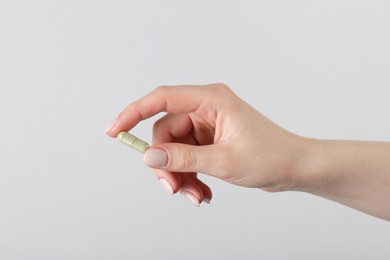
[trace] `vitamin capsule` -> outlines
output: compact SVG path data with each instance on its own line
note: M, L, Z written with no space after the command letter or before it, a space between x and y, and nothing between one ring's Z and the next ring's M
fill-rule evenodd
M149 147L148 143L145 142L131 134L125 131L121 131L117 136L117 139L122 143L144 154Z

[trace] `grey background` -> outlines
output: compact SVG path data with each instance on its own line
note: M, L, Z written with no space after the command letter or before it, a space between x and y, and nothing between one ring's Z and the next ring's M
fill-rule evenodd
M296 192L273 194L254 189L240 188L206 176L201 178L215 190L212 204L194 208L180 195L171 197L165 193L151 171L143 165L141 155L119 144L105 135L104 129L126 105L160 85L171 84L197 84L225 82L240 96L278 124L300 135L321 138L379 140L390 141L389 99L390 73L390 3L386 1L172 1L79 1L13 1L0 1L0 115L2 120L0 142L0 259L389 259L390 223L315 196ZM149 141L154 118L138 125L133 132Z

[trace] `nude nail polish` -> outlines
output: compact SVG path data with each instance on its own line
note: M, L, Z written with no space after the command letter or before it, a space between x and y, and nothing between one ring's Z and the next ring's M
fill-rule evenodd
M200 203L198 199L191 193L187 191L182 191L180 192L184 197L188 198L187 199L193 206L198 207L200 206Z
M148 167L155 168L160 168L166 166L168 162L168 157L165 151L161 149L154 148L150 148L145 152L144 157L144 162Z
M105 133L111 132L110 131L115 125L118 119L117 118L105 129Z
M165 191L171 195L175 194L174 193L173 187L172 186L166 179L162 178L159 179L159 180L161 184Z

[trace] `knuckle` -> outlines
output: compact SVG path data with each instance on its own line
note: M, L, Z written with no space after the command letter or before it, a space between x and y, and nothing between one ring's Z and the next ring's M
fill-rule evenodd
M232 90L224 83L216 83L212 85L215 90L219 92L229 92Z
M170 87L163 85L159 86L154 89L154 91L156 94L167 92L165 91Z
M235 97L234 93L226 84L222 83L217 83L212 85L211 89L215 96L217 97L225 103L228 103L235 99L233 98Z

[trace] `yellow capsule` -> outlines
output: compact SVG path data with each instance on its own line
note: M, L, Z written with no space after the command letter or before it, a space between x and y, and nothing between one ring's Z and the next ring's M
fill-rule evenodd
M121 131L117 136L117 139L122 143L144 154L149 147L148 143L147 143L144 141L125 131Z

